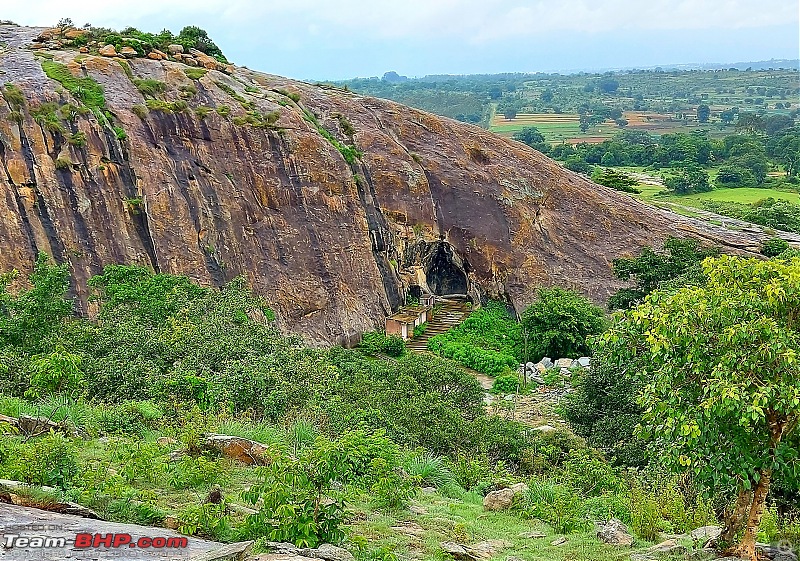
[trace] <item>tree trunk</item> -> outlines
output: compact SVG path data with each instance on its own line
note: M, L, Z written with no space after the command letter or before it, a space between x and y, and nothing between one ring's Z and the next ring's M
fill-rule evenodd
M757 557L755 549L755 543L761 519L764 511L771 480L771 470L767 469L762 469L761 476L753 494L753 499L747 519L744 536L738 546L734 549L733 554L741 558L753 561L757 561Z
M752 503L753 494L752 489L746 489L742 488L739 492L733 511L725 515L725 527L720 539L727 544L731 543L741 528L748 510Z

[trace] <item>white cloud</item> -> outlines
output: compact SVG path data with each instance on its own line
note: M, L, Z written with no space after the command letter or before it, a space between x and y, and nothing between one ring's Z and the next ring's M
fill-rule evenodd
M617 30L744 29L798 22L798 2L794 0L531 0L323 0L142 0L117 4L103 0L4 0L1 17L29 25L49 25L63 17L70 17L77 23L91 22L96 25L123 26L143 20L178 20L186 22L215 19L218 23L261 29L263 33L284 32L287 28L314 29L323 34L356 33L369 37L400 38L460 37L466 40L491 41L499 39L542 35L563 31L591 32Z

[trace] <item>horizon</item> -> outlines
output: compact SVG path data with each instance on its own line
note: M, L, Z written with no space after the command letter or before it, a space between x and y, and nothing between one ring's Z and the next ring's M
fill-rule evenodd
M54 0L32 0L4 6L4 18L26 26L52 26L61 18L71 18L75 24L121 29L130 26L154 33L166 28L176 32L188 24L203 28L232 62L257 70L303 80L332 81L379 76L390 70L409 77L515 73L570 73L734 63L730 61L796 60L800 55L800 6L792 0L704 0L696 2L656 0L642 7L633 0L567 0L556 6L512 0L448 0L434 4L411 0L404 9L381 1L345 0L333 6L317 0L300 0L290 5L249 0L175 0L166 8L155 0L142 0L135 5L118 8L92 0L61 2Z

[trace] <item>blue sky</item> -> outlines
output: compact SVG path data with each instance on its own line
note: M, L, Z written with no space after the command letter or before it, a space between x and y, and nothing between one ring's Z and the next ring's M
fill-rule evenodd
M379 76L390 69L406 75L557 71L653 66L661 64L708 62L731 62L800 57L800 6L797 0L435 0L372 1L358 0L139 0L117 3L106 0L4 0L1 17L25 25L50 26L62 17L71 17L76 23L119 28L131 25L147 31L158 31L165 27L177 32L183 25L197 25L207 30L231 61L257 70L302 79L332 79Z

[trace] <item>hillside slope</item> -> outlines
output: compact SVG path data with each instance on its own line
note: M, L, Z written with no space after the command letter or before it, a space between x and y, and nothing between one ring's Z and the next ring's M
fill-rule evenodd
M0 81L17 87L25 98L22 104L10 94L0 104L0 159L5 187L0 203L0 269L30 270L36 253L42 250L70 264L80 286L107 263L141 263L159 271L184 274L204 284L220 285L241 274L274 308L282 325L317 341L350 343L359 331L381 325L384 315L397 308L410 285L426 286L439 294L466 293L508 297L518 308L530 302L538 286L552 284L573 287L601 302L618 286L609 267L612 259L660 242L667 235L695 235L736 248L753 248L756 240L746 233L715 233L654 209L567 171L534 150L473 127L389 102L231 66L200 72L180 61L96 56L41 43L29 48L43 29L1 25ZM103 87L106 114L82 110L83 90L48 78L41 63L96 81ZM133 80L155 80L161 84L147 101ZM86 309L86 294L77 294Z

